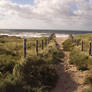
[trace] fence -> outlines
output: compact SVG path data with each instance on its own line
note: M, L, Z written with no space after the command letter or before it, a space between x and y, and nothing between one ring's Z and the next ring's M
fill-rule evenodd
M54 32L53 34L51 34L48 38L43 40L42 38L41 43L41 48L43 51L46 47L47 49L47 46L50 42L52 39L55 41L55 39L53 39L55 36ZM36 40L35 45L35 49L37 57L39 54L39 45L40 41L38 40ZM26 46L27 48L26 44L27 46L26 42L27 44L27 39L24 39L24 43L23 41L24 45L23 48L24 46L24 58L26 58L27 54L26 50L27 50ZM56 43L57 42L55 42L55 43Z
M84 40L81 41L80 39L75 39L71 34L70 36L73 44L74 43L77 45L75 46L79 46L80 43L80 50L83 52L87 52L89 55L90 57L92 54L92 42L88 41L87 42Z
M39 45L41 41L41 49L43 50L48 47L46 46L49 44L50 40L46 39L40 41L38 40L36 40L35 43L35 49L37 57L39 54ZM27 54L27 39L24 39L23 41L24 47L23 45L24 48L24 52L23 50L24 54L24 58L26 58Z

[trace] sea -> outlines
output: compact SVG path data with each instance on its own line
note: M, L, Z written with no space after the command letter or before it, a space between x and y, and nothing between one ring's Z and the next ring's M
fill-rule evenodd
M44 30L40 29L42 30L38 29L0 29L0 35L4 35L13 36L25 38L23 37L27 38L36 37L47 37L51 35L53 33L55 33L57 38L63 38L67 37L71 34L75 35L79 34L83 34L92 33L92 31L85 31L81 30L83 31L77 30L46 30L42 29Z

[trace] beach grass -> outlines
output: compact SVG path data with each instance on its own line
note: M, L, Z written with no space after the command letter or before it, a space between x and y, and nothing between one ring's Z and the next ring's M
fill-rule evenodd
M48 37L32 38L27 38L26 46L26 50L27 54L26 58L24 58L24 51L23 47L24 43L23 44L24 39L19 37L11 36L13 37L7 36L0 36L0 92L4 89L8 88L11 89L21 89L16 91L18 92L26 90L30 90L32 92L46 92L48 90L52 89L52 87L54 87L58 78L55 67L56 64L60 62L60 58L64 58L64 54L62 50L60 52L59 48L57 48L55 41L55 36L52 35L52 36L49 42L46 47L45 40L49 38ZM36 41L37 39L39 43L38 45L39 49L38 53L39 53L37 57L36 48ZM42 48L42 39L44 42L43 46L44 48L43 50ZM8 90L7 92L9 92Z

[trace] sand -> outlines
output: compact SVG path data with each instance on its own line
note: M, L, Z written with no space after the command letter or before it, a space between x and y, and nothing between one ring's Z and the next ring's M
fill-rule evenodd
M59 78L56 84L56 87L54 89L53 88L51 92L82 92L83 88L84 89L89 87L86 85L84 85L84 81L87 74L87 71L82 72L82 71L77 70L76 66L72 65L69 64L69 52L65 52L64 50L65 55L65 57L63 61L64 62L62 62L57 65L56 66L57 73L59 77ZM60 49L62 49L63 51L63 48L62 43L68 38L57 38L56 40L59 45L60 45Z

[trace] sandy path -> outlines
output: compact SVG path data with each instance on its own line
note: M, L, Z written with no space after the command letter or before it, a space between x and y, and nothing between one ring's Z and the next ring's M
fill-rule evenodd
M56 66L57 71L59 78L57 82L56 87L50 92L82 92L83 89L89 87L83 84L85 77L87 73L87 71L84 72L78 71L74 65L70 65L68 61L69 61L69 52L64 52L65 54L64 62L62 64L62 62ZM57 42L60 46L61 49L63 49L62 44L67 38L62 38L64 39L59 38L58 37Z

